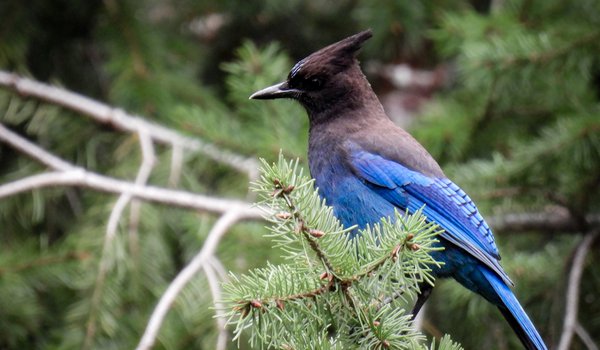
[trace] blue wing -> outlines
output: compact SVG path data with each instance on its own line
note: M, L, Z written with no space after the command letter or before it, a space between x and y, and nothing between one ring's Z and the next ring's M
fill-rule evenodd
M350 162L355 174L361 178L366 184L389 202L400 208L413 212L423 207L423 213L431 221L436 223L446 231L441 236L466 251L496 272L507 284L512 285L512 283L498 262L500 257L492 232L467 194L455 184L447 178L433 178L412 170L398 163L360 149L353 149L350 154Z

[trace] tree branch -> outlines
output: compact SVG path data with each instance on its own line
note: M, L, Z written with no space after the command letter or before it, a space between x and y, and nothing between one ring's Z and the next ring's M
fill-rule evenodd
M595 238L600 234L600 230L596 230L587 234L584 238L578 245L576 249L568 281L566 300L566 307L562 333L557 350L568 350L570 347L572 338L577 328L577 317L579 301L579 290L586 256Z
M242 212L239 207L234 206L229 209L215 224L211 230L201 250L177 276L172 282L160 299L151 316L145 331L136 349L139 350L145 350L149 349L153 346L163 321L172 304L188 282L192 279L195 274L204 267L214 253L219 242L222 237L229 229L233 225L242 218Z
M247 175L251 181L257 180L259 164L256 159L239 155L219 148L214 145L195 138L188 137L160 125L146 121L142 117L128 114L122 110L67 90L21 77L15 74L0 70L0 85L23 96L30 96L55 105L74 111L91 118L100 123L109 124L115 128L120 130L139 134L142 129L146 131L152 139L159 143L172 145L174 148L181 147L204 154L215 161L225 164Z
M135 181L137 185L145 185L147 182L156 162L156 157L152 140L146 132L144 132L139 134L140 147L142 151L142 161ZM139 243L138 234L138 230L141 208L141 201L136 198L131 199L128 236L129 240L131 253L134 260L134 264L138 262Z
M67 162L51 154L45 150L6 128L0 123L0 140L15 148L25 154L56 171L31 176L6 184L0 185L0 198L9 196L35 189L57 186L78 186L115 194L130 193L133 197L148 201L220 214L227 212L232 207L237 207L243 219L263 220L264 209L254 207L250 204L239 200L210 197L179 190L174 190L153 186L137 184L127 181L113 178L95 173Z
M578 321L575 326L575 332L586 346L589 350L598 350L598 346L595 344L594 340L581 324Z
M108 124L119 130L136 133L139 137L143 158L135 182L120 180L89 171L60 158L0 124L0 140L51 169L55 171L26 177L0 186L0 198L40 188L56 186L78 186L120 195L111 212L108 222L88 319L83 347L91 348L96 330L96 315L108 269L108 259L111 243L116 235L119 222L127 205L131 202L129 229L131 248L135 250L140 207L138 200L144 200L222 214L222 218L216 223L200 253L169 287L161 299L149 322L147 330L140 342L140 346L151 346L159 330L166 313L180 291L198 270L204 267L214 298L220 294L215 271L221 267L217 260L214 268L205 264L213 255L219 240L236 221L248 219L262 219L264 211L242 201L208 197L184 191L173 190L146 185L155 161L154 142L164 143L172 147L171 171L168 185L175 186L179 181L185 150L200 152L214 160L247 174L250 180L256 180L258 176L258 162L253 158L249 158L219 149L215 146L183 135L159 125L148 122L137 116L131 116L120 110L71 92L0 71L0 84L24 96L32 96L46 102L75 111L98 122ZM219 333L217 348L226 347L227 334L221 319L217 319Z
M567 232L580 233L582 230L580 222L574 218L568 211L547 210L538 212L510 213L495 216L491 216L485 219L495 232L512 233L531 231L536 231L546 233L552 233ZM600 227L600 213L591 213L586 216L586 221L589 227Z
M118 225L126 206L131 202L133 198L132 193L125 192L120 195L113 208L109 217L104 241L95 284L91 300L91 307L86 328L86 336L84 342L84 349L88 349L92 347L96 326L96 319L104 285L110 266L109 253L113 241L117 233ZM147 182L155 163L155 157L153 144L151 138L143 129L139 136L143 157L135 182L136 185L143 185ZM139 201L134 201L130 208L131 218L135 218L135 226L130 224L130 241L134 241L130 248L135 252L134 259L137 254L137 217L139 217Z
M214 268L210 258L202 267L206 276L211 292L215 308L215 318L218 334L215 350L224 350L226 349L228 334L226 328L226 319L222 316L224 307L220 301L223 299L220 285L222 281L220 281Z

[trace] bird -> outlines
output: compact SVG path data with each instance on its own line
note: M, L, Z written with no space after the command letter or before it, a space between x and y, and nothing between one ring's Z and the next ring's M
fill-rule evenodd
M414 213L421 209L426 218L440 227L439 244L445 249L431 253L432 257L443 264L432 267L435 278L453 278L468 289L480 295L498 308L526 349L533 350L547 349L543 340L511 289L513 283L500 264L500 255L492 232L469 196L444 174L440 166L422 145L406 131L394 124L387 115L360 66L357 56L365 41L373 36L372 30L368 29L318 50L295 64L284 81L255 92L249 99L264 100L286 98L298 101L306 110L309 120L308 159L310 173L321 196L333 209L334 214L344 226L363 228L378 222L384 217L393 218L396 210ZM412 311L414 317L431 294L433 285L423 284Z

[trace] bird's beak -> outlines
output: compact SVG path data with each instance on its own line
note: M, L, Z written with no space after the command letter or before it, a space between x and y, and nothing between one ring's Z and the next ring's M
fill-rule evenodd
M294 89L289 87L287 81L276 84L272 86L263 89L256 92L249 97L251 99L267 99L290 98L296 98L300 94L300 90Z

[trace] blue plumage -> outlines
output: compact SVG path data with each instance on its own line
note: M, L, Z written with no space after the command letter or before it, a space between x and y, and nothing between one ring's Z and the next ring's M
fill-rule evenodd
M382 217L393 217L396 209L414 212L422 208L425 216L444 230L439 237L444 250L433 253L433 258L445 264L433 268L437 277L451 277L497 306L527 349L546 349L545 344L511 290L512 282L499 263L500 257L492 232L468 195L446 176L432 157L414 138L391 122L361 71L354 56L364 41L372 35L369 30L329 46L310 55L295 66L286 81L259 91L250 97L259 99L292 98L297 100L306 108L310 120L309 159L310 170L322 197L334 208L334 213L345 226L357 225L361 228L380 221ZM431 286L424 284L412 314L417 313L431 292Z

